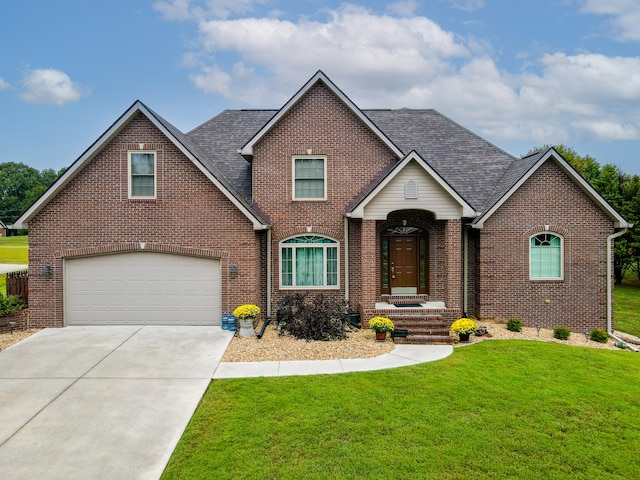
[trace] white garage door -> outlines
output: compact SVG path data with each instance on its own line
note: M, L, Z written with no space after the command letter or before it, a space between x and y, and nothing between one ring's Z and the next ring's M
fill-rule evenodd
M149 252L133 252L101 256L77 258L65 260L65 321L67 325L145 324L165 325L204 325L219 324L221 316L221 273L219 260Z

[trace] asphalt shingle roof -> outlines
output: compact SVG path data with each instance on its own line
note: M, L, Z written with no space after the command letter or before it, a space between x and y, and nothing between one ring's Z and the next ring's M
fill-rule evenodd
M364 114L394 142L405 155L414 150L461 196L479 212L485 211L507 192L528 169L533 163L516 158L434 110L397 109L393 110L363 110ZM203 164L214 173L218 172L249 202L251 197L251 164L237 152L264 125L276 114L278 110L227 110L192 130L186 135L204 155Z

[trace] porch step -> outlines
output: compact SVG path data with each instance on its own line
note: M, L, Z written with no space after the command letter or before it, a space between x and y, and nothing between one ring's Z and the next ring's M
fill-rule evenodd
M412 294L390 295L386 294L381 296L381 302L390 304L391 305L421 304L425 303L429 301L429 295L423 294Z
M444 319L442 315L436 314L417 314L393 314L389 315L397 329L406 330L406 337L394 337L394 342L408 344L451 343L451 339L449 335L450 327L450 322Z

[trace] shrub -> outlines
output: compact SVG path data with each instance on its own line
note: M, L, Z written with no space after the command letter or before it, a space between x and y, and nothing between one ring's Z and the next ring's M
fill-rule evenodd
M557 327L553 330L553 334L554 338L561 340L567 340L570 336L571 332L568 327L561 326Z
M20 296L16 295L12 295L4 296L0 293L0 317L5 316L15 311L21 310L27 307L26 303L24 301Z
M473 334L478 327L477 323L471 319L467 318L460 318L453 323L450 329L453 332L459 335L462 334L462 335Z
M308 340L339 340L347 337L346 328L349 319L345 314L345 306L336 301L319 294L311 300L307 299L307 294L296 294L285 297L279 304L279 321L282 331L290 334L297 338Z
M509 319L506 326L507 330L515 332L521 332L523 327L522 321L521 320L517 318L512 318L514 319Z
M590 332L590 339L596 342L601 343L607 343L608 339L608 335L606 331L602 329L598 328L594 329Z

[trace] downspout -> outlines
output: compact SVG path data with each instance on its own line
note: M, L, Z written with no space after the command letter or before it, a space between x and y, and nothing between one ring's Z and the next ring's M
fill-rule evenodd
M465 225L463 232L463 316L466 318L468 315L468 278L469 256L469 240L468 235L469 227Z
M266 312L267 318L271 318L271 286L272 280L271 275L272 271L271 260L272 238L271 234L272 234L270 227L266 233L266 250L267 248L266 257L266 263L267 261L266 270L267 277L266 282L266 292L267 314Z
M636 347L632 346L625 341L615 335L612 330L612 313L613 299L612 276L612 243L614 239L619 237L626 233L628 229L624 227L624 229L607 237L607 273L606 284L607 306L607 332L610 337L623 344L632 351L639 352L639 351Z
M349 247L348 224L348 218L346 215L344 218L344 259L345 293L345 297L344 297L346 305L349 307L349 270Z

